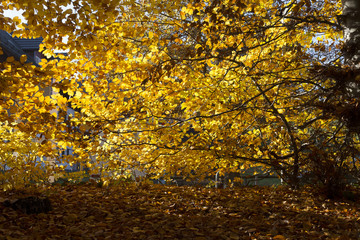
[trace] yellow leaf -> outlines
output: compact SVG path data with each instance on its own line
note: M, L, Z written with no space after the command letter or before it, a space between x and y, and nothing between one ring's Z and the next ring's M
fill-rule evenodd
M80 126L80 131L85 132L91 128L87 125L85 124L84 124Z
M138 227L135 227L131 230L135 233L141 233L146 232Z
M21 19L17 16L16 15L13 19L13 20L16 24L20 24L21 23Z
M20 61L23 65L26 61L27 59L27 56L25 54L20 57Z
M15 106L11 106L10 109L10 113L13 114L17 112L17 108Z
M277 240L285 240L286 238L282 235L277 235L272 239Z
M15 59L12 55L10 58L9 56L6 60L7 62L11 62L10 63L15 61Z
M181 39L177 38L174 40L176 43L182 44L183 41Z
M152 39L154 37L154 33L150 31L149 34L148 34L150 39Z

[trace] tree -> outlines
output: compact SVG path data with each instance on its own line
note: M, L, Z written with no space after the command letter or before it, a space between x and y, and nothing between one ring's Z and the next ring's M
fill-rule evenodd
M50 171L46 171L46 166L44 163L44 159L39 158L38 155L41 143L35 142L31 135L21 131L14 131L14 127L6 122L1 124L0 131L1 135L0 140L0 164L1 168L0 181L1 190L7 190L16 187L23 187L31 183L47 183ZM45 144L51 151L51 145Z
M135 167L159 175L180 173L188 178L232 171L240 172L250 167L258 166L278 174L292 186L298 186L301 177L316 172L316 180L331 189L348 172L357 171L359 142L355 113L358 105L357 84L343 84L344 75L357 81L357 68L353 66L354 57L348 55L358 36L351 29L342 39L342 27L358 29L357 25L349 25L349 19L359 19L351 14L357 6L355 1L345 1L343 17L345 24L341 25L338 20L342 10L341 2L336 0L216 1L203 0L166 2L158 0L147 3L143 1L53 1L47 4L40 0L31 2L13 1L3 4L5 8L25 9L24 15L28 22L27 27L13 33L27 37L40 35L44 37L44 54L52 55L55 49L68 49L69 55L60 60L44 61L36 79L26 80L34 87L40 83L67 94L69 99L59 94L33 105L32 112L18 108L11 119L32 118L26 131L34 136L39 133L57 144L58 149L72 147L75 153L74 158L66 161L87 161L90 168L95 171L101 169L113 176ZM18 86L9 92L26 104L30 101L16 91ZM68 105L77 110L72 116L65 115ZM52 118L44 117L53 108L59 112ZM24 68L9 69L9 78ZM91 156L97 156L97 162L90 162ZM41 94L33 93L33 97L40 99ZM43 124L39 127L38 120L53 125Z

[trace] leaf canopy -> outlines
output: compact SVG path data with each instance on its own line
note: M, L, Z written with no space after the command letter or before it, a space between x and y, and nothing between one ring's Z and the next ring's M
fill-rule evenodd
M282 178L294 183L302 175L325 168L325 175L334 174L332 166L345 166L350 172L358 167L359 139L350 115L360 100L346 94L336 74L342 71L350 73L351 66L344 64L341 50L344 43L337 17L342 11L341 0L316 0L294 1L277 0L237 1L198 0L194 1L106 1L46 1L2 1L3 9L23 9L27 25L22 28L19 19L2 19L12 24L0 27L22 37L43 37L42 53L46 56L38 67L25 63L25 57L18 62L9 59L2 64L1 84L7 86L1 92L1 118L9 122L21 121L14 129L50 143L40 146L37 155L55 158L57 164L87 162L91 172L103 171L103 176L120 177L135 168L156 176L180 174L190 178L228 172L241 172L251 167L260 167L269 172L280 174ZM72 157L58 154L70 148L73 152ZM56 55L55 51L66 51L65 57ZM50 97L44 92L51 88L53 93Z

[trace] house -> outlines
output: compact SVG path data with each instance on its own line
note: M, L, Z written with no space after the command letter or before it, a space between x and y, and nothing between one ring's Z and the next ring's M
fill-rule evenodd
M3 30L0 30L0 46L2 49L3 53L0 57L0 62L4 62L9 57L13 56L18 62L23 54L27 56L27 62L30 62L38 66L38 64L44 56L43 54L39 52L39 47L43 40L43 38L28 39L22 38L13 37L7 32Z
M35 65L40 66L39 64L45 57L40 51L40 45L44 39L42 37L30 39L26 38L22 38L14 37L9 33L3 30L0 30L0 47L3 53L0 57L0 62L5 62L8 57L14 57L16 61L20 61L20 57L23 55L27 56L27 62ZM44 91L44 96L50 96L54 93L51 87L47 87L41 91ZM61 154L68 155L72 154L71 149L68 149ZM77 169L74 168L78 168L78 165L73 167L67 167L67 171L68 170L72 171ZM68 112L73 113L73 109L68 109Z

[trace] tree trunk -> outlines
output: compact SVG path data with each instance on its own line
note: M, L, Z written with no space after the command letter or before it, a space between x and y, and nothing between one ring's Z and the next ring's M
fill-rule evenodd
M344 28L344 33L345 47L343 51L346 63L352 65L357 65L357 68L360 61L360 0L342 0L343 7L342 24Z
M354 76L346 81L345 85L346 95L359 101L360 97L360 81L359 77L360 65L360 0L342 0L343 8L343 13L341 17L341 24L344 29L344 45L343 50L344 62L346 66L350 67L352 74L347 74ZM359 106L357 105L351 108L350 116L351 117L347 116L348 120L348 126L350 131L354 133L360 134L360 125L359 118L360 120Z

